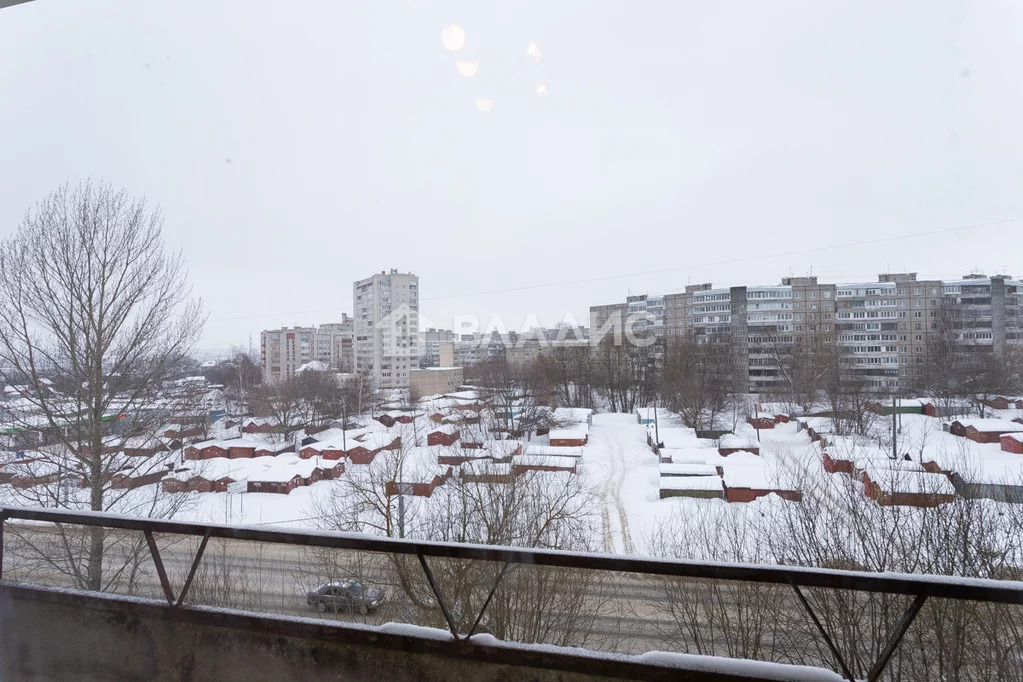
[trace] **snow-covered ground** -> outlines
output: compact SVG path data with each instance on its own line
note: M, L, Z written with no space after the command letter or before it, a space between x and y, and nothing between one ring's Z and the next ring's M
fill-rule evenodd
M660 462L647 443L647 433L654 427L640 424L636 414L603 414L593 415L578 467L578 476L596 500L598 521L595 525L592 546L608 553L651 554L654 535L667 524L685 524L689 518L756 514L778 505L790 504L773 495L745 504L728 504L722 500L679 497L660 499ZM313 499L339 494L343 481L329 480L294 489L290 494L266 494L188 493L177 518L202 522L278 527L317 528L322 524ZM981 472L988 477L997 475L1023 482L1023 457L1000 451L998 444L982 444L957 437L941 429L941 420L919 415L903 415L898 450L916 462L929 461ZM760 458L717 458L714 464L739 465L740 461L761 463L765 474L799 480L804 485L837 486L841 474L827 474L821 463L822 450L792 423L759 432ZM659 414L661 438L689 454L706 450L711 458L717 457L712 441L696 438L695 433L678 425L671 414L663 413ZM879 416L873 426L878 435L873 442L851 437L838 438L833 448L875 457L890 450L883 437L890 433L891 418ZM744 422L736 430L737 439L757 444L758 433ZM435 494L432 499L414 498L417 505L442 504L446 494ZM371 421L369 429L382 432L413 428L396 424L391 430ZM543 449L549 439L540 436L525 445ZM131 493L142 497L150 485Z

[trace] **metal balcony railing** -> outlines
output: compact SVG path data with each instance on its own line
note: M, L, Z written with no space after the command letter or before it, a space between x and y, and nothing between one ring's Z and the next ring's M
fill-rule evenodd
M92 512L12 507L0 507L0 581L3 577L3 530L7 521L18 520L135 531L143 533L169 609L180 608L184 604L210 538L215 538L344 550L364 551L416 557L455 640L464 640L475 634L493 597L510 566L525 565L619 572L673 578L707 579L789 586L836 660L841 674L850 680L856 679L801 588L826 588L894 595L907 595L913 598L871 667L867 679L878 680L928 598L1023 606L1023 582L927 575L887 573L766 565L674 560L629 556L397 539L362 534L244 527L130 517ZM462 559L501 563L501 568L477 618L468 633L460 633L427 558ZM188 574L178 594L172 590L154 533L202 538Z

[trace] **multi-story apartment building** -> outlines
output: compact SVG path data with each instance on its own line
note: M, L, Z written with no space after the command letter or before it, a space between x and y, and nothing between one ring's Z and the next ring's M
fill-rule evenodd
M923 379L928 346L941 331L942 283L935 280L918 280L915 273L881 274L877 282L838 284L836 324L840 362L845 370L871 388L892 389L908 389Z
M642 295L630 295L626 301L626 315L632 319L632 331L639 338L646 338L651 335L656 338L664 337L665 303L665 296L641 294Z
M624 331L624 324L629 315L628 308L628 303L617 303L590 307L590 328L591 340L598 344L604 338L613 338L620 340Z
M751 392L767 392L784 384L784 373L797 355L819 365L837 354L843 373L874 389L908 391L923 380L928 346L951 327L958 338L979 348L1000 351L1013 345L1023 347L1023 283L1006 277L972 276L960 281L918 280L915 273L880 274L877 282L842 284L820 283L816 277L787 277L778 286L736 286L722 289L707 283L687 286L684 291L656 297L630 296L625 303L591 307L591 325L595 333L616 316L624 323L632 312L648 312L651 299L661 305L665 340L688 339L700 343L728 343L734 360L740 387Z
M341 322L325 324L319 327L299 327L264 330L261 334L261 351L263 378L264 383L277 383L292 377L301 366L313 361L320 361L333 372L350 372L353 365L352 339L353 333L353 321L344 314Z
M961 280L942 282L942 289L946 327L955 341L979 353L988 352L1002 352L1014 348L1023 348L1023 277L1015 279L1002 275L988 277L984 275L968 275Z
M419 368L439 367L442 366L440 359L440 350L441 344L448 343L454 343L456 335L452 330L430 328L420 333L420 343Z
M391 269L353 283L354 315L354 328L355 370L370 379L373 386L379 389L392 389L409 388L409 370L418 366L419 312L419 281L416 275Z

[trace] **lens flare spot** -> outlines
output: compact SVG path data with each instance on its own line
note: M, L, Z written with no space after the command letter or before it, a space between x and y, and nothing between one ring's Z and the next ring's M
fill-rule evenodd
M477 62L458 61L456 64L456 68L459 74L464 77L472 77L477 73L479 66Z
M526 52L527 56L537 63L540 63L542 58L542 52L538 44L534 42L530 42L526 47Z
M537 95L543 96L548 93L548 89L546 85L542 84L537 84L536 91Z
M493 104L493 100L487 99L476 99L475 104L476 108L482 113L488 113L492 110Z
M458 24L451 24L444 27L441 34L441 41L445 48L451 51L457 51L463 48L466 40L466 36L464 31Z

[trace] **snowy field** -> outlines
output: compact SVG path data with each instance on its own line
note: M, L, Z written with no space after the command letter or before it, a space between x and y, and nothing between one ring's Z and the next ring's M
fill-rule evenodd
M778 505L796 504L771 495L743 504L729 504L722 500L675 497L659 499L660 479L659 460L646 441L649 427L639 423L635 414L595 414L592 418L587 445L583 446L577 473L584 488L594 497L593 546L596 550L624 554L651 554L654 534L673 524L685 524L692 518L725 520L740 515L759 517ZM288 494L250 493L185 493L182 508L174 514L177 519L222 524L311 529L323 527L314 500L340 495L344 481L328 480L297 488ZM903 415L897 449L916 462L933 461L944 467L974 471L985 477L1023 481L1023 457L1001 451L998 444L980 444L942 431L941 420L918 415ZM762 474L777 479L796 478L804 485L838 486L843 474L828 474L822 466L822 450L791 422L759 433L760 458L716 458L715 463L734 468L746 459L762 468ZM660 414L659 435L666 446L687 453L709 453L710 458L717 457L710 441L697 439L692 431L681 427L670 414ZM833 439L833 451L854 453L857 457L884 456L891 444L881 445L891 428L891 417L878 417L873 427L878 435L873 442L861 438L841 437ZM431 498L409 498L408 505L442 505L448 493L442 485ZM745 422L736 429L737 440L757 444L757 432ZM547 437L534 437L525 446L540 449L548 444ZM134 497L153 496L154 486L146 486L130 493ZM397 425L389 429L371 421L369 430L386 432L402 428ZM816 427L827 428L827 420L814 420ZM1017 415L1013 412L997 415L1004 418Z
M578 474L597 500L600 517L594 546L608 552L631 554L647 553L647 540L661 523L695 506L726 505L724 501L681 498L659 499L659 460L647 443L647 427L639 424L635 414L598 414L593 416L588 443L584 447ZM317 528L319 520L312 502L315 497L336 494L343 483L336 481L321 481L310 486L297 488L288 495L253 493L230 495L226 493L187 493L188 502L176 516L181 519L204 522L300 528ZM818 457L805 434L796 434L794 423L769 432L762 430L763 444L762 454L765 465L782 464L790 459L802 462ZM536 447L546 445L547 437L536 437L527 444ZM755 432L750 428L748 432L741 427L740 434L755 440ZM778 500L757 500L751 505L776 504ZM665 415L665 424L671 424L670 416ZM418 501L430 505L433 499Z

